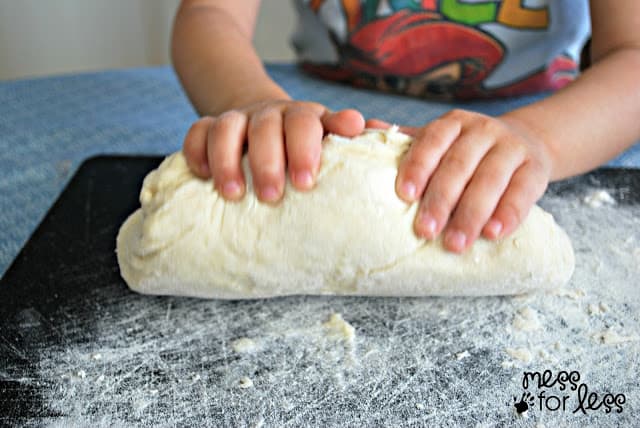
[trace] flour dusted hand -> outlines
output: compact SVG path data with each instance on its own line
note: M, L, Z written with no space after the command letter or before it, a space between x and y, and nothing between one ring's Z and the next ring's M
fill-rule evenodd
M217 193L210 181L197 178L190 171L181 152L173 154L146 177L140 196L142 207L130 216L122 226L117 239L117 254L122 276L132 290L147 294L180 295L211 298L260 298L296 294L411 296L449 295L453 296L505 295L557 288L568 282L574 268L574 256L570 240L549 214L534 205L528 217L512 235L496 241L479 239L462 255L443 250L441 240L427 241L416 236L412 227L418 203L408 204L397 197L395 187L398 165L412 139L393 128L387 131L368 130L361 136L351 139L330 135L323 142L322 159L316 187L311 192L298 192L287 182L282 202L275 205L259 202L248 179L246 196L238 202L227 202ZM244 173L250 177L247 158L243 162Z

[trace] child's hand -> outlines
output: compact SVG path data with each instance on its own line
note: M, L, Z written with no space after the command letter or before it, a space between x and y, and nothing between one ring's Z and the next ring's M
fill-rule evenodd
M216 188L227 200L239 200L244 194L246 186L241 164L244 143L248 144L249 163L253 178L253 184L259 199L266 202L276 202L283 196L286 162L292 183L299 191L313 188L320 165L322 137L325 131L351 137L360 134L364 129L364 117L358 112L351 109L333 113L318 103L281 100L274 100L254 104L241 109L228 111L216 117L203 117L193 124L185 138L183 149L189 167L197 175L203 178L213 177Z
M422 198L413 227L417 235L429 239L434 239L444 230L444 247L451 251L463 253L481 234L490 239L496 239L509 234L523 221L532 205L542 196L550 179L551 169L551 155L547 147L526 128L508 117L494 118L473 112L454 110L421 128L400 128L405 132L412 134L415 140L401 162L396 182L396 191L401 198L409 202ZM367 127L385 127L389 124L374 120L367 123Z

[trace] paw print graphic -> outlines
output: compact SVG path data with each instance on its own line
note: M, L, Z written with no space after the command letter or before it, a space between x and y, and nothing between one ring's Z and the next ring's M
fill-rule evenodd
M531 408L533 408L535 401L534 396L528 392L524 392L521 397L519 402L514 395L513 400L515 409L518 415L521 415L528 411Z

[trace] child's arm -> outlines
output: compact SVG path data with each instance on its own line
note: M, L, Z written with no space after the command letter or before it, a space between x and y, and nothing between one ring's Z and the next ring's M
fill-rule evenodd
M415 225L416 233L432 239L444 230L444 247L457 252L465 251L480 234L493 239L509 234L519 225L537 199L541 197L549 181L585 172L616 156L640 139L640 6L638 0L620 0L615 2L591 1L593 65L568 87L543 100L495 118L464 111L454 111L420 129L408 130L416 133L416 140L402 162L397 181L397 192L407 201L422 199ZM370 122L373 127L382 123Z
M238 199L244 194L245 184L240 164L244 143L248 141L249 158L255 187L261 200L272 202L279 200L283 193L285 178L285 159L287 160L292 181L299 190L312 188L319 167L322 135L325 130L346 135L356 135L363 131L364 121L360 113L350 110L333 113L320 104L292 101L285 91L270 79L252 45L253 32L260 0L183 0L175 19L172 38L172 59L183 86L196 109L203 117L193 125L186 136L183 150L191 169L197 174L204 177L212 176L218 190L228 199Z

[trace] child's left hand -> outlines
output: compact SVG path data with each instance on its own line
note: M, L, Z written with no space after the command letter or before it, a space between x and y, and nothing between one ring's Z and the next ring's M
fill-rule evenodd
M396 191L403 200L411 202L421 199L414 224L416 234L427 239L434 239L443 231L443 243L446 249L459 253L465 251L481 234L489 239L496 239L511 234L525 218L530 208L543 194L551 177L552 155L549 149L529 128L507 116L497 118L462 110L454 110L421 128L401 127L401 131L413 135L414 141L401 162L396 181ZM385 128L390 124L377 120L369 120L366 127Z

